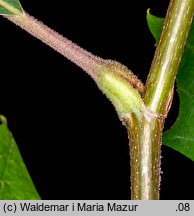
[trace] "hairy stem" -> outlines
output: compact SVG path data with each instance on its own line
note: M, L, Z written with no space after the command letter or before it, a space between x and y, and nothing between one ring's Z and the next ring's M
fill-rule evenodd
M85 71L94 79L96 78L95 75L94 70L96 72L98 67L100 66L102 62L101 58L95 56L89 52L80 47L66 38L56 32L33 17L24 12L23 14L11 16L7 15L4 15L4 17L11 21L25 30L32 35L48 45L49 46L67 58L80 67Z
M101 89L111 101L116 108L118 113L123 120L127 127L130 141L131 163L131 187L132 199L141 199L145 200L154 199L159 199L160 175L160 153L161 137L163 129L163 125L171 104L175 79L177 71L182 54L193 15L194 7L194 0L171 0L160 40L157 48L146 84L146 88L144 92L143 101L138 91L142 92L144 88L140 81L128 70L115 62L103 60L93 55L60 35L31 16L24 12L22 14L13 16L3 15L8 19L25 30L51 47L76 64L89 74L94 80L98 82Z
M135 75L123 65L115 61L102 59L85 50L64 37L31 16L24 12L19 15L10 16L5 14L4 17L11 21L34 36L39 39L83 69L86 73L92 77L102 92L105 94L115 107L116 110L121 120L128 112L135 112L138 114L145 107L143 101L139 92L143 92L144 88L143 84L139 81Z
M130 149L131 181L131 199L136 200L142 200L159 199L160 167L160 147L161 133L163 126L163 120L156 117L153 117L151 121L147 121L147 119L143 116L139 120L135 114L131 114L126 121L126 125L128 130L130 143ZM156 126L159 130L153 130Z
M105 60L92 54L61 35L55 31L33 17L23 11L24 12L17 15L12 16L8 15L4 15L5 19L6 18L20 27L49 46L80 67L98 83L99 75L105 68L112 72L119 77L126 81L133 86L140 92L143 92L144 88L143 84L138 79L131 71L121 64L115 61L109 60Z
M155 199L159 199L160 175L160 153L161 139L165 117L167 116L171 103L173 94L174 82L186 40L192 20L194 9L194 0L171 0L167 13L160 40L156 50L146 85L146 88L144 94L144 100L147 107L155 116L148 122L144 116L140 120L134 115L130 115L126 122L129 133L131 157L131 165L132 169L131 180L131 187L132 199L141 199L146 200Z

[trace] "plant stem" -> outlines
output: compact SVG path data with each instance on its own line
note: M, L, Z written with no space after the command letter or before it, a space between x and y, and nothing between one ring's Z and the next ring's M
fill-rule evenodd
M66 38L56 32L41 22L35 19L35 18L24 12L22 14L18 15L11 16L9 15L4 15L4 17L19 26L26 31L46 44L67 58L80 67L91 76L94 80L96 79L96 75L97 69L101 66L102 60L101 58L95 56L89 52L85 50Z
M143 92L144 88L143 84L137 78L133 73L124 66L116 61L109 60L105 60L99 57L94 55L61 35L55 31L33 17L28 14L24 12L17 15L12 16L8 15L4 15L4 17L11 21L35 37L55 50L74 63L85 71L89 75L98 83L99 75L105 67L109 70L121 77L141 92Z
M161 132L163 127L163 123L162 119L158 119L157 117L153 117L149 123L146 118L142 116L139 120L135 114L131 114L127 120L126 125L128 130L130 145L130 155L131 177L131 200L142 200L159 199L159 194L160 172L160 152ZM153 130L156 126L157 130Z
M115 61L109 60L105 60L96 56L80 47L66 38L56 32L31 16L24 12L19 15L9 16L11 15L4 15L4 17L11 21L46 44L83 69L87 74L91 76L98 86L100 90L104 93L114 106L117 112L120 119L131 111L139 113L145 108L144 103L139 92L143 92L144 88L143 84L139 81L135 75L123 65Z
M146 85L144 96L144 100L146 107L142 105L142 101L141 96L138 105L145 109L140 110L138 115L132 112L136 107L129 106L130 110L132 110L124 120L127 127L130 141L131 167L131 189L132 199L140 199L144 200L159 199L160 175L160 155L161 139L165 117L167 116L171 104L174 86L174 82L188 33L192 19L194 10L194 0L171 0L165 21L161 37L155 54ZM10 16L5 15L5 17L54 49L79 66L91 76L96 81L99 67L104 63L102 59L95 56L60 35L31 16L24 12L20 15ZM136 95L134 102L140 95L137 96L137 92L132 92L132 96ZM135 84L137 81L135 77ZM123 77L128 77L127 75Z
M174 83L186 40L192 20L194 9L194 0L171 0L167 13L160 40L156 50L146 85L144 96L144 100L145 104L148 108L155 116L148 122L144 116L139 120L135 115L130 115L126 122L129 133L130 145L131 167L131 199L138 199L146 200L155 199L159 199L160 179L160 164L161 140L164 122L170 108L173 94Z
M162 115L166 115L168 111L169 95L173 90L174 82L182 55L184 47L189 30L192 21L194 6L194 0L171 0L163 28L162 34L160 38L151 67L147 82L146 83L146 91L144 99L146 104L152 112L157 113Z

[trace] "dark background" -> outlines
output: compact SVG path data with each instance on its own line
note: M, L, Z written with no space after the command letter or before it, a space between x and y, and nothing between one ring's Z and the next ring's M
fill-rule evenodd
M121 124L111 104L97 88L92 80L79 68L42 43L3 18L0 18L1 61L0 86L1 98L0 113L4 114L8 120L9 126L19 146L21 153L39 193L43 199L130 199L129 178L130 174L128 140L126 130ZM150 7L152 13L159 16L165 16L169 0L119 1L114 3L106 1L78 1L56 1L20 0L26 11L89 51L106 59L114 59L124 64L137 74L141 80L145 82L154 52L154 40L149 31L146 22L146 10ZM163 145L162 150L162 166L161 199L194 199L194 163L179 153ZM176 93L174 102L164 129L169 128L175 120L178 112L177 107L179 103Z

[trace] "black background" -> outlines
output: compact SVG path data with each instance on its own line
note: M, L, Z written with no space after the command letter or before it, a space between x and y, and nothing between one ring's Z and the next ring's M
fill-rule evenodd
M79 68L42 43L3 18L0 18L0 55L1 59L0 88L1 95L0 100L0 112L6 116L11 130L19 146L21 153L39 193L43 199L130 199L129 179L130 175L128 141L126 130L121 124L111 104L97 88L92 80ZM165 16L169 0L120 1L116 2L110 1L64 1L57 0L53 1L21 0L22 5L26 11L89 51L106 59L114 59L124 64L137 74L141 80L145 82L154 52L154 40L149 31L146 22L146 10L150 7L152 13L159 16ZM161 199L194 199L194 163L186 157L171 149L163 146L162 151L162 166ZM177 107L180 102L176 93L174 102L164 129L169 128L175 120L178 113Z

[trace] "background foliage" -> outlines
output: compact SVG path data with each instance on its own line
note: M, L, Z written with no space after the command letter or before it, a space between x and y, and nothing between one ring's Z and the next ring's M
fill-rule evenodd
M109 102L96 87L93 82L84 72L43 44L4 19L0 17L1 27L0 41L3 41L1 48L1 71L7 71L1 73L1 101L0 112L8 118L9 126L18 144L25 162L39 193L43 199L126 199L130 198L129 189L129 165L128 140L125 128L120 123L112 106ZM159 0L157 2L145 0L143 3L122 1L105 5L103 1L98 1L94 7L85 1L79 3L72 1L67 1L65 7L59 7L62 1L56 0L54 5L48 3L45 9L44 2L36 0L21 1L22 5L28 12L81 46L94 53L105 58L115 59L126 65L136 73L145 82L154 52L154 40L150 33L146 23L146 9L151 7L151 13L164 17L169 1ZM163 199L193 199L193 190L190 186L194 180L194 167L192 161L169 148L163 146L161 197ZM180 102L175 94L175 100L169 115L170 121L166 122L165 129L169 128L173 123L178 113L177 107ZM72 14L78 18L71 20ZM91 6L91 11L85 9ZM73 82L75 87L71 88ZM22 65L24 61L26 66ZM89 21L93 22L92 26Z

